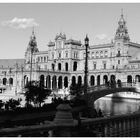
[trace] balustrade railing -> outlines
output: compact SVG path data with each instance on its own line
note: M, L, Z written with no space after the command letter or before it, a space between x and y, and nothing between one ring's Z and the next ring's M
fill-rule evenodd
M123 82L121 83L107 84L100 85L88 87L88 92L91 93L89 92L99 91L107 89L123 88L129 88L136 87L134 88L140 87L140 85L137 83L131 83Z
M104 118L88 119L82 120L81 126L84 128L87 128L87 126L89 130L93 132L93 136L100 137L136 137L140 136L140 113L133 113L135 114L127 115L123 115L115 116Z
M139 137L140 135L140 113L132 113L134 114L120 115L108 117L98 118L81 118L80 124L77 123L79 122L75 120L75 125L72 127L68 125L64 125L66 126L59 124L60 125L55 124L52 122L47 122L36 125L28 126L23 126L12 128L8 128L0 129L0 136L13 137L11 136L30 137L39 136L46 137L50 137L62 136L62 132L63 134L63 136L75 136L82 137L80 136L93 137ZM70 135L67 134L69 133Z

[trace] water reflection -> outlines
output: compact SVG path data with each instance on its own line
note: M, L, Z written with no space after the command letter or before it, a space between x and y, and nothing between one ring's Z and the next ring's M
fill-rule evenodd
M135 112L140 111L140 100L136 99L130 99L116 98L105 97L98 99L95 103L95 105L94 103L96 109L99 110L99 108L101 109L105 117L106 116L110 116L115 115L126 114Z

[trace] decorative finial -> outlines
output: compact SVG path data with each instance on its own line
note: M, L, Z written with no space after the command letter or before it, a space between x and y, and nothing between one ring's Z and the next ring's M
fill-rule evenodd
M32 28L32 35L34 35L34 25Z
M123 17L123 7L121 10L121 17Z

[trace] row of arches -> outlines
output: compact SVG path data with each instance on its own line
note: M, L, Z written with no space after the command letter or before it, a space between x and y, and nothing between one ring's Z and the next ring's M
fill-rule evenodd
M61 89L64 87L67 88L68 86L68 78L66 75L63 80L63 77L61 76L58 77L54 75L51 80L51 76L49 74L46 78L46 80L44 75L41 75L40 78L40 84L41 86L45 86L47 88L58 89L56 88Z
M132 76L133 75L128 75L127 78L127 82L129 83L136 82L140 82L140 75L136 75L134 80Z
M76 71L77 69L77 62L75 60L73 63L73 71ZM66 61L65 66L65 71L68 71L69 69L69 65ZM61 71L62 69L62 64L60 63L58 63L58 70ZM52 67L51 65L53 72L55 69L55 65L56 64L52 63Z
M1 80L1 83L4 85L10 84L8 85L13 85L13 78L8 78L10 79L4 78Z
M51 77L49 74L46 78L46 80L43 74L42 76L41 74L40 78L40 82L41 86L44 86L48 88L57 89L57 88L60 89L64 87L67 88L69 84L69 80L67 76L64 77L64 78L61 76L58 77L56 76ZM78 76L76 81L76 76L72 76L71 79L70 84L74 85L77 84L82 85L84 83L82 79L82 76ZM90 84L91 86L95 85L95 77L92 75L90 78ZM107 83L108 81L108 76L106 75L104 75L103 78L104 83ZM100 75L98 75L97 78L97 85L100 85L101 83ZM111 75L111 80L115 80L115 75Z
M67 88L68 86L72 84L73 85L78 84L80 85L84 84L84 78L81 77L83 76L77 76L79 77L73 76L70 78L67 76L55 76L57 75L52 76L48 75L49 76L40 75L39 79L40 81L40 86L47 87L45 88L58 89ZM111 75L110 77L107 75L103 75L102 79L101 76L102 75L96 75L98 76L92 75L89 78L89 86L93 86L98 85L105 84L109 81L113 81L118 82L116 81L116 77L115 75ZM136 82L140 82L140 75L136 75L134 80L132 76L133 75L128 75L127 77L127 81L125 82L131 83L135 81ZM26 76L24 76L24 86L28 81L28 77Z
M103 84L107 83L108 81L111 80L109 81L115 80L115 75L111 75L110 79L109 79L107 75L104 75L103 78ZM95 85L95 76L91 75L90 78L90 85L93 86ZM97 85L100 85L101 83L101 76L99 75L97 75L97 82L96 80Z

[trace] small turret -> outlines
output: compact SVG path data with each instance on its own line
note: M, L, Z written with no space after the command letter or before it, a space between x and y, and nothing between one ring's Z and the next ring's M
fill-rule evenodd
M123 11L121 14L121 17L118 23L119 26L118 27L116 31L115 40L115 41L118 40L124 40L122 41L126 42L130 40L128 33L128 31L126 25L126 21L124 20Z
M32 34L30 38L30 40L28 46L27 51L32 51L34 54L34 52L38 52L37 44L36 37L34 31L34 30L33 28Z
M30 41L29 41L27 49L25 53L25 55L26 63L30 63L31 59L31 55L34 53L39 52L38 47L37 49L37 44L36 37L34 31L34 30L33 28L32 35L30 37Z

